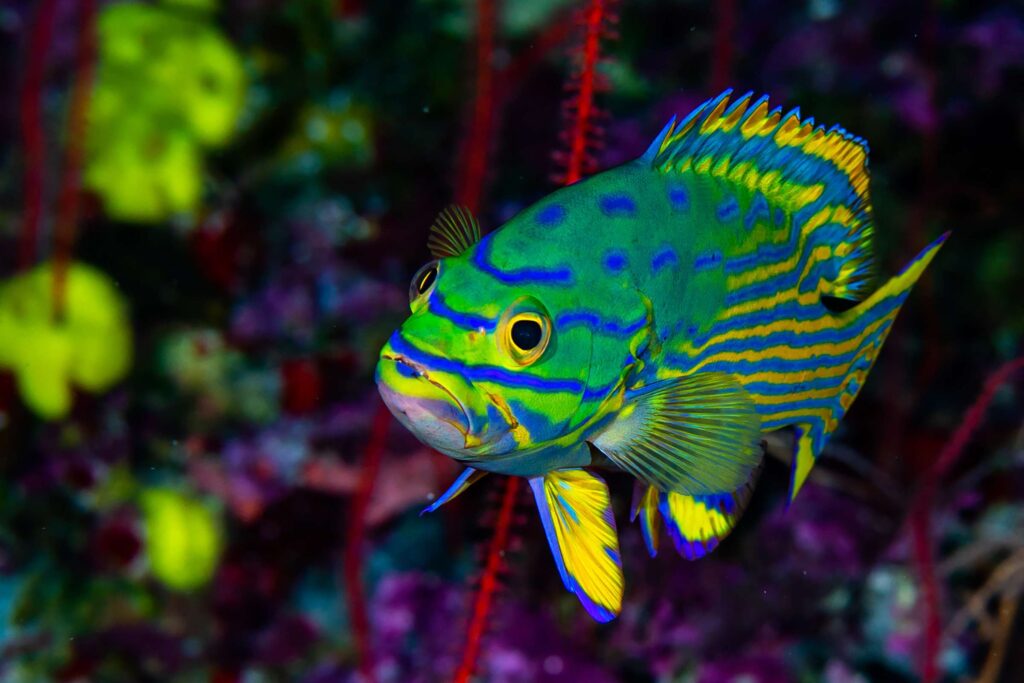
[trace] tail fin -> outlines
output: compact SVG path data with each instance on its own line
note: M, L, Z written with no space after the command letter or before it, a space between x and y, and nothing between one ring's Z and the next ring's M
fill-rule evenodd
M795 453L791 479L790 501L794 498L805 481L827 439L856 397L881 348L901 307L912 288L948 237L948 231L934 241L905 266L902 271L868 297L866 301L839 315L839 326L855 330L856 350L849 363L843 382L838 388L827 418L810 420L796 425Z

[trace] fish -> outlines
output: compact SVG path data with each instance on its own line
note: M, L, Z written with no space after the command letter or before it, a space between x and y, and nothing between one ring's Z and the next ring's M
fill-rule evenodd
M855 400L910 290L949 236L944 233L883 284L876 285L867 142L837 126L827 128L748 93L737 99L729 89L667 125L637 159L554 191L485 235L469 210L449 206L434 221L427 242L433 258L414 275L410 287L410 315L384 344L375 373L379 392L395 418L425 444L466 466L454 483L423 512L432 512L490 473L527 478L560 576L594 620L607 622L620 613L625 585L609 486L597 471L620 470L634 477L638 490L630 509L653 557L665 531L680 555L693 560L711 553L735 527L750 500L763 462L763 435L787 427L795 434L788 501L796 496L837 425Z

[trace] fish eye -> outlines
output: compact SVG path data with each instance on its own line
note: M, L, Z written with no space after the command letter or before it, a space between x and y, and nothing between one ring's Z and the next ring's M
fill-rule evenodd
M409 290L410 303L413 303L420 298L426 296L433 288L437 279L439 268L439 262L435 260L428 263L419 269L412 279Z
M513 323L511 331L511 339L514 345L519 349L524 351L528 351L532 350L538 346L542 340L543 330L541 324L535 320L531 319L520 319Z
M523 310L521 305L509 310L502 325L502 333L503 345L506 351L516 363L522 366L526 366L535 362L542 356L549 344L551 336L551 326L550 319L545 312L534 310Z

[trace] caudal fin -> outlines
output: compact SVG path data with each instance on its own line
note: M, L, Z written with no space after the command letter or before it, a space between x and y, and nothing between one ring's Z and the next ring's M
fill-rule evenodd
M792 469L790 500L794 498L804 483L827 439L856 397L883 344L902 305L913 287L950 234L946 232L923 250L896 275L873 293L864 302L841 314L841 326L856 330L856 349L827 417L797 424L794 461Z

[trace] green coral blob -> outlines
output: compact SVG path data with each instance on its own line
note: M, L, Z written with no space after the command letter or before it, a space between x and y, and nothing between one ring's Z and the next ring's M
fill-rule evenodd
M167 488L154 488L143 491L140 502L144 515L147 555L153 575L172 590L192 591L206 584L212 576L219 560L223 543L218 515L203 503L181 492Z
M114 283L101 272L84 264L72 263L66 273L63 316L58 320L54 308L54 272L51 264L45 264L0 284L0 366L10 369L15 375L23 401L37 414L46 419L56 419L64 416L71 409L72 385L91 392L103 392L124 377L130 367L132 356L132 333L124 302Z
M202 149L224 145L231 137L243 105L246 83L243 61L229 42L211 25L209 15L191 4L187 7L119 3L106 7L99 20L99 58L96 85L90 103L85 184L100 195L108 214L117 219L156 223L171 215L192 212L198 207L202 192Z

